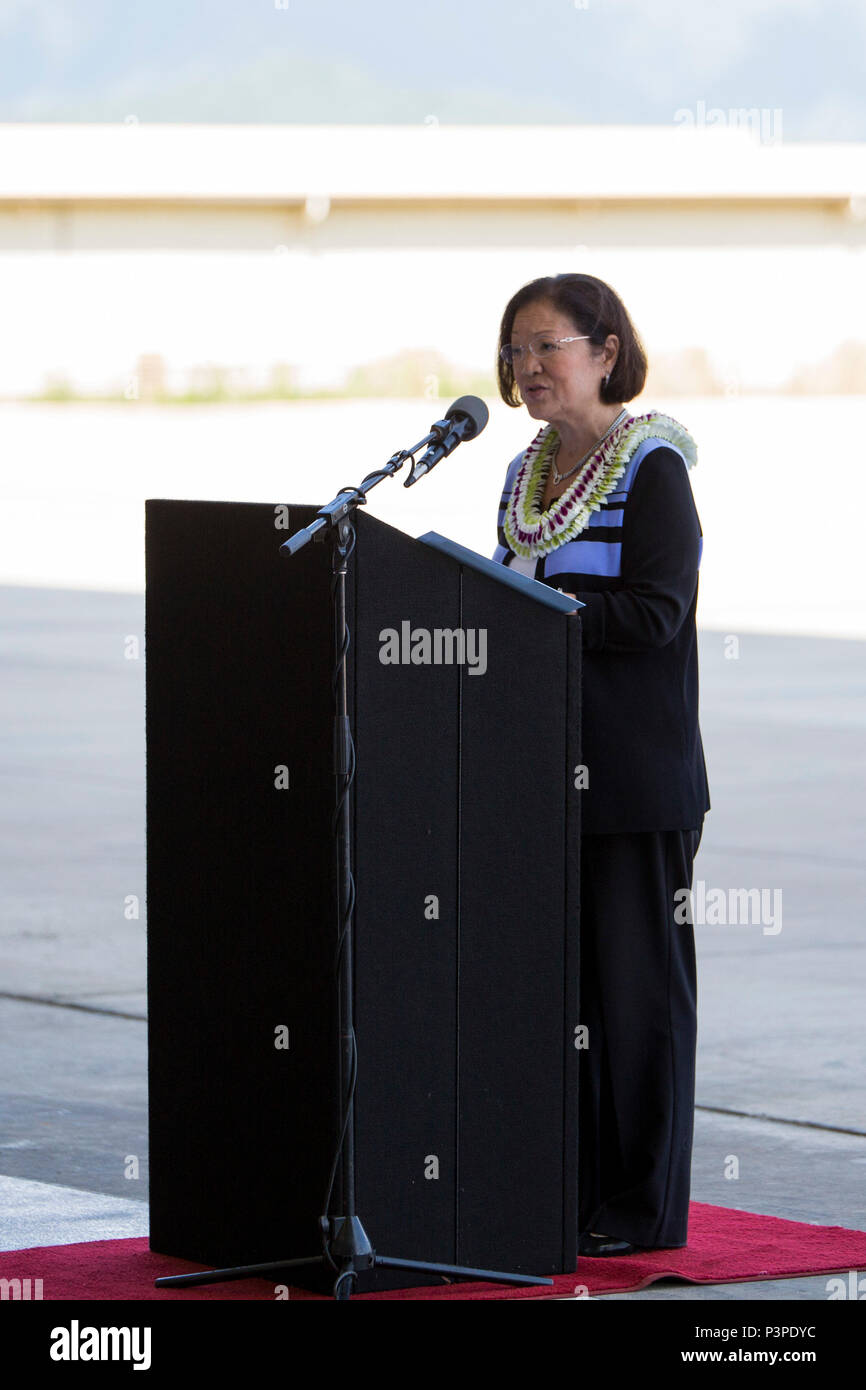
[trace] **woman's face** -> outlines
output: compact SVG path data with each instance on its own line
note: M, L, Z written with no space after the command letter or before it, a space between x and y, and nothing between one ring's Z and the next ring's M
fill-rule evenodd
M562 420L579 423L598 410L600 383L612 365L586 340L560 344L558 350L541 359L530 353L524 353L521 360L514 363L515 380L531 417L554 424ZM558 310L549 301L541 300L524 306L515 314L511 335L512 345L526 347L535 334L543 333L553 339L582 336L581 330L569 317Z

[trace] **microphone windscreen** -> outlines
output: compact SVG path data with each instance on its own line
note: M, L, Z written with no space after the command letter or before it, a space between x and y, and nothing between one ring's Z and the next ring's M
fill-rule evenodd
M446 418L453 420L460 418L468 420L470 425L464 434L464 441L474 438L485 428L489 418L489 411L484 401L477 397L469 395L460 398L451 405L446 413Z

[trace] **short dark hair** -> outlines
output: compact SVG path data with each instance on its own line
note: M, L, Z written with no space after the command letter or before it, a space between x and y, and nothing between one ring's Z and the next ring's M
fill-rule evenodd
M515 381L513 365L503 360L500 348L510 342L514 318L520 309L531 303L548 300L560 312L570 317L580 333L589 335L591 345L602 348L608 335L615 334L619 340L619 351L609 381L600 385L600 401L607 403L633 400L643 390L647 373L647 359L642 343L620 298L605 282L587 274L566 273L539 278L522 287L510 300L502 317L497 354L497 371L500 394L508 405L517 407L523 404Z

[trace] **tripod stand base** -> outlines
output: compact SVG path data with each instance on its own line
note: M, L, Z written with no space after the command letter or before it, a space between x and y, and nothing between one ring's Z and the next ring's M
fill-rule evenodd
M522 1286L553 1286L552 1278L457 1266L433 1264L374 1254L372 1264L366 1268L404 1270L408 1272L487 1282L499 1282ZM161 1288L183 1288L244 1279L266 1277L291 1270L319 1266L324 1270L327 1263L322 1255L303 1258L206 1271L185 1275L163 1277L155 1280L155 1286ZM350 1297L350 1291L345 1288L346 1281L355 1284L358 1272L347 1261L334 1278L333 1293L336 1300Z
M330 1252L332 1266L336 1266L333 1287L333 1297L340 1302L348 1299L355 1288L359 1274L375 1269L404 1270L418 1275L427 1274L453 1278L524 1285L552 1286L552 1278L462 1266L411 1260L375 1254L360 1219L356 1216L350 1219L338 1218L322 1223L335 1233ZM324 1272L329 1262L323 1254L308 1257L246 1265L182 1275L162 1277L155 1281L155 1286L161 1288L173 1287L179 1288L251 1278L272 1276L282 1272L319 1266Z

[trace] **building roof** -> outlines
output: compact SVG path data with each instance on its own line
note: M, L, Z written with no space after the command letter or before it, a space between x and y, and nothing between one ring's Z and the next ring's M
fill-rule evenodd
M655 200L842 201L862 211L866 188L866 143L784 143L773 110L721 113L727 123L709 124L713 111L676 112L670 126L446 126L434 122L416 126L140 124L133 116L118 124L0 124L0 202L139 200L293 204L319 199L370 202Z

